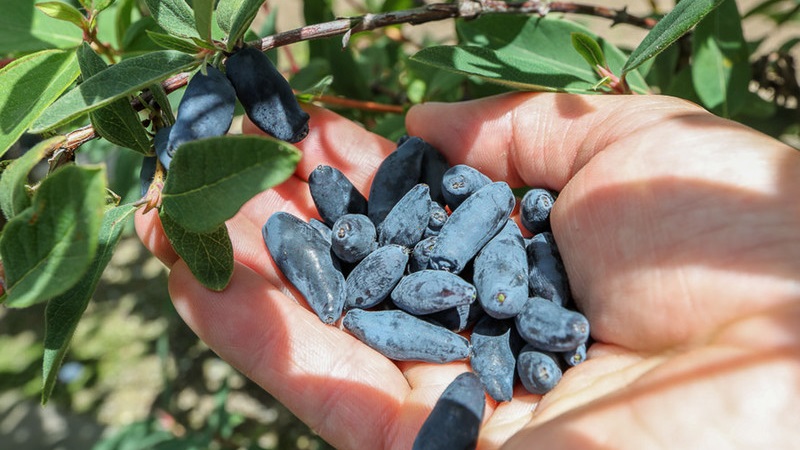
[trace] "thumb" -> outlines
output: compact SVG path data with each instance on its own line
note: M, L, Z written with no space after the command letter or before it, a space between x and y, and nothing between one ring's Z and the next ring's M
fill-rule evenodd
M698 107L684 100L661 96L624 96L580 95L544 93L514 93L453 104L429 103L413 106L408 113L406 123L409 134L421 137L443 152L452 164L463 163L473 166L494 180L505 180L513 187L525 185L561 190L569 179L597 153L618 141L657 129L654 125L667 122L674 117L697 114L713 117Z

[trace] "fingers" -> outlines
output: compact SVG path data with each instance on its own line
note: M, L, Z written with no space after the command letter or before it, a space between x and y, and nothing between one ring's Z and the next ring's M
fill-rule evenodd
M209 291L198 284L184 263L179 261L173 266L169 280L170 294L177 310L183 319L215 352L273 395L338 448L359 448L358 442L382 443L409 391L408 383L394 364L346 333L321 323L316 315L301 307L247 267L237 264L231 283L224 292Z

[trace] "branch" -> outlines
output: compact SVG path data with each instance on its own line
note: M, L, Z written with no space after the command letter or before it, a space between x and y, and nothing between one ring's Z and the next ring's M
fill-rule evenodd
M261 40L247 43L264 51L298 42L339 36L343 36L343 46L347 46L350 36L354 33L405 23L414 25L453 18L473 19L485 14L537 14L541 16L551 13L565 13L595 16L611 20L613 25L622 23L646 29L652 28L656 23L656 19L639 17L627 13L626 8L618 10L597 6L566 2L531 1L511 2L492 0L458 0L453 3L434 3L411 9L337 19L332 21L310 25L265 37ZM67 134L66 150L73 151L85 142L98 137L90 125ZM188 74L181 73L167 79L162 84L167 94L184 86L188 81ZM131 103L138 112L145 108L137 99Z

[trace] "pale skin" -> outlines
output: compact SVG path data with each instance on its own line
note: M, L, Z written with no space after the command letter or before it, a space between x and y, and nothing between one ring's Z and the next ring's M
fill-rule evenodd
M562 94L513 94L459 104L429 104L412 107L406 121L409 134L422 137L444 153L451 164L466 163L514 187L529 185L561 191L550 218L578 307L588 316L596 343L590 348L588 361L567 371L560 384L544 398L517 388L513 401L499 405L488 399L478 447L484 449L796 448L800 409L800 152L737 123L720 119L685 101L657 96L577 96ZM305 153L294 176L279 187L257 195L228 224L237 264L229 288L217 293L203 288L169 246L154 212L136 217L136 229L146 246L170 268L169 291L179 315L215 352L282 402L338 449L407 449L440 393L456 375L469 369L468 364L393 363L337 327L322 324L280 274L265 249L260 228L273 211L286 211L304 218L317 217L306 184L307 175L320 163L338 167L364 194L379 163L395 145L326 110L311 107L310 135L297 146Z

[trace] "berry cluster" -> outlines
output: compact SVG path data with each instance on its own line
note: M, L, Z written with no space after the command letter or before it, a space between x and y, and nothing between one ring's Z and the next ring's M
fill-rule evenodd
M337 168L319 165L309 176L309 188L321 220L304 221L283 211L272 214L261 230L268 250L279 269L304 297L323 322L333 324L341 318L343 327L363 342L392 360L443 363L468 359L482 389L497 401L510 401L516 378L532 393L545 394L560 380L563 370L584 360L589 330L587 318L573 308L567 277L548 221L555 198L547 189L530 189L520 201L521 224L534 235L526 240L511 215L518 202L506 182L494 182L474 168L464 165L450 166L438 151L418 137L405 138L379 166L367 200Z
M264 53L253 47L243 47L228 57L225 63L225 73L210 65L193 75L178 106L177 118L174 124L158 130L153 141L157 157L164 168L168 170L175 151L184 143L200 139L225 135L233 120L235 106L237 98L251 121L261 130L278 139L293 143L298 142L307 136L309 115L301 109L288 82ZM140 173L142 196L146 194L155 173L155 158L146 158Z

